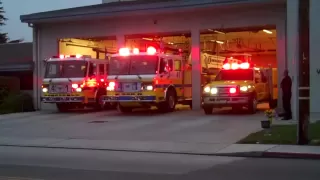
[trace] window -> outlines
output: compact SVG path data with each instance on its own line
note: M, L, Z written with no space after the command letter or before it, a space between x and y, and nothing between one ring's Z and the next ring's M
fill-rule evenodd
M171 59L170 58L167 62L167 66L168 66L170 71L174 70L173 69L173 60Z
M104 64L99 64L99 75L103 76L104 75L105 75L104 71L105 72Z
M94 63L90 63L89 72L89 77L92 76L96 76L97 74L97 65Z

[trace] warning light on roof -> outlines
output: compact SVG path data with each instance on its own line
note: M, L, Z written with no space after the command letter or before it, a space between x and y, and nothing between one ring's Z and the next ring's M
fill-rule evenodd
M64 55L60 55L59 58L62 59L65 57Z
M76 54L76 58L81 58L83 56L80 54Z
M234 63L230 64L231 63L226 63L223 65L223 69L227 70L232 69L232 70L241 69L248 69L250 68L250 64L246 62L245 63L241 63L241 64Z
M133 54L139 54L139 49L138 48L134 48L133 50Z
M155 54L156 53L156 49L153 47L148 47L147 49L147 53L151 55Z
M130 50L127 48L120 48L119 50L119 54L122 56L128 56L130 54Z

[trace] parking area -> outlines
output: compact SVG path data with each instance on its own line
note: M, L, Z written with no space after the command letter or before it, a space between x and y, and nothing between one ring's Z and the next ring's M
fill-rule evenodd
M228 109L216 112L212 115L204 115L203 111L190 111L188 107L181 106L177 108L176 112L165 114L160 114L156 111L142 111L124 115L114 110L99 112L85 111L65 113L59 113L54 109L48 109L41 111L35 112L4 115L0 116L0 137L23 138L46 138L69 139L104 140L121 141L140 141L190 143L209 143L232 144L253 131L259 130L260 126L260 121L263 117L262 111L250 116L244 112L232 113Z

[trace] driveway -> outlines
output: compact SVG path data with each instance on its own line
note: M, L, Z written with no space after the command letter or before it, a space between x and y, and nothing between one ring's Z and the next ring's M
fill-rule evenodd
M263 117L262 112L252 115L242 113L232 114L228 110L217 112L212 115L206 115L201 111L192 111L184 107L179 107L176 112L165 114L160 114L155 111L143 111L125 115L115 111L111 111L95 112L85 111L65 113L59 113L54 110L49 110L27 113L23 113L4 115L0 116L0 144L13 143L13 141L23 141L20 139L48 139L63 140L74 140L99 141L109 142L116 143L120 142L131 143L157 142L171 144L180 143L197 145L202 144L230 145L252 132L260 129L260 121ZM25 146L28 141L23 140ZM139 144L143 146L147 144Z

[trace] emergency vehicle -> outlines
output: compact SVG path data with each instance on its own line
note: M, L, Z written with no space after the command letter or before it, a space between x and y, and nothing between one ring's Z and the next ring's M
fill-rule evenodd
M87 106L97 109L103 108L101 100L101 96L106 94L105 84L107 77L108 60L104 60L91 58L91 56L83 55L59 55L45 60L45 73L43 81L41 101L44 103L55 103L59 111L64 112L76 108L83 108Z
M256 113L257 109L257 104L261 102L272 102L276 101L277 97L277 89L275 83L277 73L276 69L269 68L258 68L253 66L250 60L250 55L244 55L240 58L228 57L227 56L222 68L216 77L215 80L209 83L203 88L202 101L202 106L204 110L205 114L212 114L213 108L230 107L237 110L246 107L250 113Z
M103 98L104 103L110 102L117 103L118 110L124 113L130 112L135 108L150 108L155 106L162 111L167 112L174 111L176 104L186 104L191 106L191 66L188 67L187 59L179 55L173 55L163 54L153 47L148 47L145 51L141 51L137 48L130 49L128 48L121 48L118 54L110 55L109 65L107 93Z

